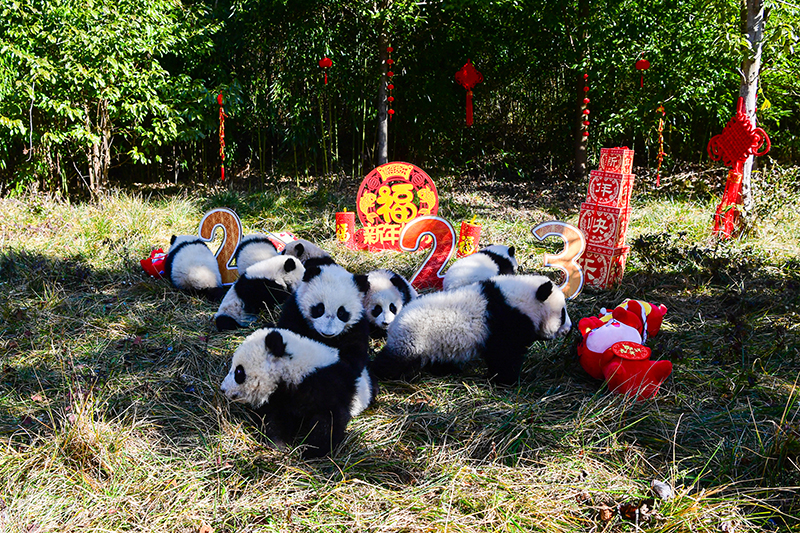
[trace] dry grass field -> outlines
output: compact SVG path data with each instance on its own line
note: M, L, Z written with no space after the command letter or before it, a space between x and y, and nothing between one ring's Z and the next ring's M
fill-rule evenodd
M710 239L710 225L722 178L718 172L667 177L658 191L648 178L636 183L628 241L632 247L624 282L610 290L586 290L568 306L573 322L629 297L664 303L669 309L661 332L649 342L654 357L672 360L675 369L657 398L639 403L611 394L582 371L575 358L576 331L563 340L533 344L517 387L492 387L479 363L460 376L425 377L413 383L385 382L374 406L350 423L346 440L331 458L304 461L297 450L270 448L218 390L233 351L249 332L218 333L210 322L217 305L180 292L144 274L138 263L154 248L168 246L171 234L194 234L204 211L225 205L239 213L246 232L289 230L330 250L337 261L355 273L386 266L410 276L424 257L418 254L352 252L337 247L333 238L334 212L354 205L356 184L321 180L297 184L293 179L243 190L197 188L178 191L110 191L92 203L71 203L35 194L0 201L0 532L71 532L440 531L444 532L553 531L739 532L800 530L800 388L800 170L774 169L757 179L755 219L744 237L721 244ZM556 250L556 243L541 244L529 232L540 221L557 219L575 222L587 185L564 182L513 183L439 177L440 215L456 224L475 215L483 227L482 243L515 244L523 272L558 273L540 268L542 252ZM667 501L652 495L652 480L667 482L675 494Z

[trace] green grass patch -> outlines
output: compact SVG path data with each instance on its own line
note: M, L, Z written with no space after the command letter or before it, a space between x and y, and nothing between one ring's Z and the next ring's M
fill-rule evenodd
M354 208L356 184L288 180L256 193L214 188L152 197L115 190L90 204L72 204L36 194L0 202L0 531L201 531L206 524L216 531L645 531L652 532L797 530L800 441L800 190L795 169L776 169L757 180L755 214L744 237L720 244L709 236L716 199L697 176L656 189L642 182L635 190L628 241L632 249L623 283L609 290L585 290L568 308L574 322L629 297L664 303L669 309L661 332L648 343L655 357L672 360L675 369L656 400L638 403L611 394L585 374L575 360L576 333L564 340L532 345L519 386L498 389L487 382L478 363L459 376L385 383L374 407L351 422L345 442L333 457L305 462L297 450L275 450L262 441L241 413L217 391L232 353L249 331L219 334L210 320L217 307L144 275L138 263L155 247L167 248L171 234L194 234L205 210L230 206L240 215L245 231L291 231L328 249L338 262L357 273L384 266L412 276L426 254L352 252L336 246L333 236L334 212ZM529 231L539 222L555 218L575 222L586 187L565 182L540 183L476 182L445 176L440 181L441 215L457 224L474 216L483 224L482 241L516 245L523 272L541 272L541 253L558 251L558 242L538 242ZM676 494L670 501L652 500L652 480L668 481Z

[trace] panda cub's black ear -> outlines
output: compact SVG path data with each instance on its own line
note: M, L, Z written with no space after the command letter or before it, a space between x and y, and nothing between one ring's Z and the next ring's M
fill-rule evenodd
M403 303L404 305L408 304L411 299L411 295L406 281L398 273L394 273L391 278L391 282L398 290L402 296Z
M176 240L177 236L173 234L171 237L170 243L171 245L174 244L175 240Z
M546 301L551 294L553 290L553 283L549 280L538 287L536 293L536 299L542 302Z
M367 275L354 275L354 280L360 292L365 294L369 292L370 288L370 283L369 283Z
M284 269L286 272L290 272L296 269L296 264L294 259L292 258L287 258L284 264Z
M265 338L265 348L276 357L283 357L286 353L286 346L279 331L273 329Z
M515 248L514 246L510 246L508 250L508 255L513 258L515 255Z

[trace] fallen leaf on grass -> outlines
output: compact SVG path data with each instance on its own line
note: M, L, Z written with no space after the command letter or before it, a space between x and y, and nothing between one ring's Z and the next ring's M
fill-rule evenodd
M203 523L198 529L198 533L213 533L213 528L207 524Z
M614 513L614 509L602 503L599 507L599 517L601 521L607 522L613 519Z

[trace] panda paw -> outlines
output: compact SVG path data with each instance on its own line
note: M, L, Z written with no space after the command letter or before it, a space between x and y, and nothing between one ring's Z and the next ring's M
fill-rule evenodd
M218 315L215 321L218 331L229 331L238 329L239 327L238 323L232 317L225 315Z

